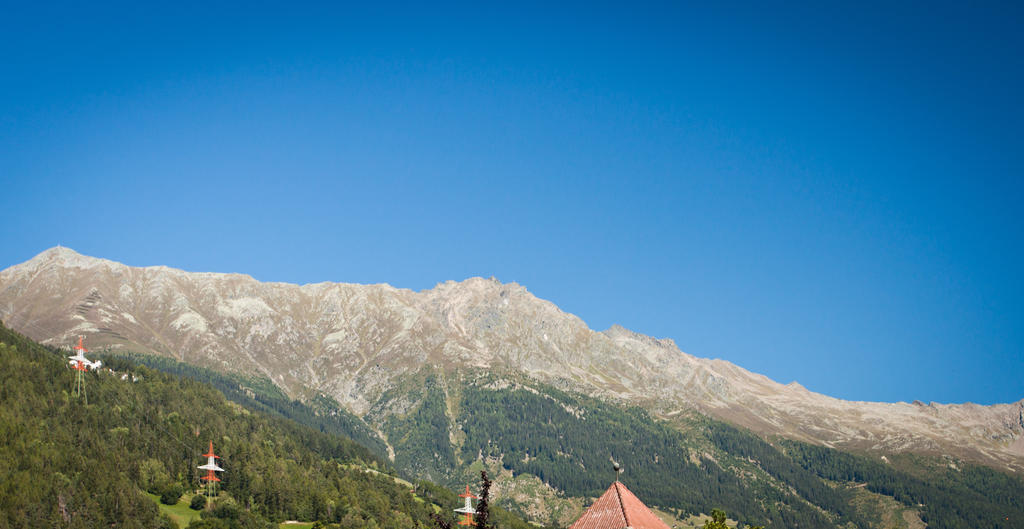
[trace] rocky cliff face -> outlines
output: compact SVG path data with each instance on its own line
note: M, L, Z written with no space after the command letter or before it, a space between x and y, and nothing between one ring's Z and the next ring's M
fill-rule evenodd
M783 385L722 360L703 359L681 352L671 340L659 340L616 327L595 333L582 320L531 294L520 285L478 278L441 284L419 293L386 285L261 283L246 275L185 272L165 267L130 267L111 261L84 256L66 248L54 248L0 273L0 318L9 326L44 343L65 346L83 334L92 350L108 347L147 351L214 368L264 374L297 397L313 391L329 394L361 416L404 375L430 365L440 369L477 368L524 373L544 382L604 398L639 404L666 418L693 409L762 432L846 448L920 451L964 457L993 464L1024 469L1024 402L999 405L847 402L811 392L796 384Z

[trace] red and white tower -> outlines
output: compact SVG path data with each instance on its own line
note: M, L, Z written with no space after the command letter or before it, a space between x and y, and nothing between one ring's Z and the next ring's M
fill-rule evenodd
M199 478L204 482L206 495L210 497L215 496L216 488L216 484L221 481L214 472L223 472L224 470L216 464L215 459L220 457L215 455L213 449L211 439L209 446L209 452L202 455L208 458L208 463L197 467L208 472Z
M477 513L472 505L471 500L480 498L471 493L468 485L467 485L464 493L458 496L465 499L464 507L454 510L454 511L463 515L463 519L458 522L458 525L472 526L476 524L472 517Z
M87 397L84 384L83 373L91 369L97 369L102 365L102 361L90 362L83 354L89 351L83 346L83 337L79 335L79 340L77 345L73 347L76 354L68 357L70 366L77 371L75 386L73 392L73 396L83 396L87 405Z

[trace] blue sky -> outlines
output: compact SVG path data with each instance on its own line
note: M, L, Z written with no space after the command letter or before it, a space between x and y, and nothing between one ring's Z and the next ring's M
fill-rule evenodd
M757 2L688 5L679 3L444 5L192 4L6 5L0 21L0 240L0 268L16 264L55 244L133 265L163 264L193 271L240 272L268 281L386 283L417 290L477 275L515 281L600 330L616 323L645 334L672 338L688 354L725 359L784 383L795 380L812 390L847 399L995 403L1024 399L1024 311L1021 132L1024 59L1020 4L902 3L767 6Z

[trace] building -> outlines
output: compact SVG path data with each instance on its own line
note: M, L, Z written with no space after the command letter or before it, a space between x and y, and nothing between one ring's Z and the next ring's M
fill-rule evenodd
M640 500L619 481L615 481L601 497L597 499L569 529L669 529L669 526L662 521Z

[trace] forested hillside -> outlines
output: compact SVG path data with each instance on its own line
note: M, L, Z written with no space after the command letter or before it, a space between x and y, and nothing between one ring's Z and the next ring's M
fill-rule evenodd
M495 462L515 475L534 475L566 497L596 497L609 485L611 459L622 463L627 471L620 478L644 501L682 518L720 508L741 522L772 527L886 527L886 516L907 511L935 528L1024 528L1024 481L1013 475L953 459L891 454L887 461L787 440L768 438L698 415L668 422L654 418L640 408L622 407L520 378L478 373L450 377L429 371L386 397L368 419L382 421L398 456L396 462L441 479L457 481L482 462ZM877 498L891 497L889 512L881 512L878 501L864 502L865 493ZM512 499L503 496L496 502L511 508ZM399 402L403 412L388 411Z
M920 506L922 519L931 527L966 529L982 527L1024 527L1024 480L986 467L921 457L910 454L888 457L889 463L828 448L789 441L780 444L786 453L798 464L822 478L834 482L851 482L863 484L868 490L894 498L903 504Z
M346 410L336 401L330 397L318 394L309 402L302 402L290 398L268 379L264 377L245 376L234 373L226 374L174 360L166 357L117 351L97 354L107 365L114 366L140 364L171 374L181 376L212 385L230 400L252 410L289 419L319 431L346 437L365 447L380 460L387 459L386 445L362 420Z
M530 473L572 496L597 496L607 487L610 475L606 470L613 459L624 464L626 471L621 478L644 502L684 514L710 513L714 508L723 508L735 519L755 525L821 527L836 526L851 522L867 527L856 515L834 507L843 503L842 492L826 487L816 478L812 484L791 480L782 482L799 488L794 493L757 478L753 468L747 468L730 458L727 451L711 451L705 438L685 434L665 423L656 421L640 408L623 409L591 399L573 396L547 387L541 392L509 388L498 390L475 386L462 392L464 408L473 412L460 414L459 421L467 436L460 453L467 459L478 453L493 457L502 456L503 464L517 473ZM807 502L806 489L813 485L828 491L815 490L826 502ZM793 465L802 474L808 473Z
M198 527L274 527L272 523L288 519L334 523L347 528L398 529L429 525L435 508L387 474L388 466L365 448L345 438L316 431L286 419L270 417L233 404L210 385L170 375L122 360L116 370L85 373L87 400L72 395L75 371L68 368L62 354L42 347L0 326L0 528L174 527L172 521L160 515L156 503L142 492L196 488L201 455L212 439L221 458L223 494ZM429 494L454 506L454 495L424 483L416 488ZM498 518L505 528L523 527L524 523L504 515Z
M3 366L2 455L2 524L26 528L48 523L79 528L128 518L141 527L164 526L151 500L139 494L175 485L194 488L204 444L213 439L225 466L224 489L246 514L231 521L238 526L290 519L331 521L347 528L428 526L432 502L448 509L458 501L452 492L484 467L506 473L495 490L510 490L509 479L533 476L548 489L546 501L571 503L600 495L610 481L612 458L626 467L621 479L645 502L679 518L725 509L733 520L772 527L904 528L905 519L925 521L932 528L1024 528L1024 483L1019 477L956 460L891 454L885 460L782 439L768 438L695 414L665 422L644 411L562 391L520 376L480 372L447 373L427 368L382 396L365 417L354 416L332 400L316 395L306 402L293 401L267 380L219 373L162 358L119 353L102 356L115 371L87 374L89 405L70 395L73 375L60 355L0 328ZM387 475L394 472L413 481L428 478L443 484L417 483L414 496ZM494 503L529 515L522 499L500 493ZM495 517L501 527L523 529L523 521L499 510ZM566 525L550 511L532 511L534 521Z

